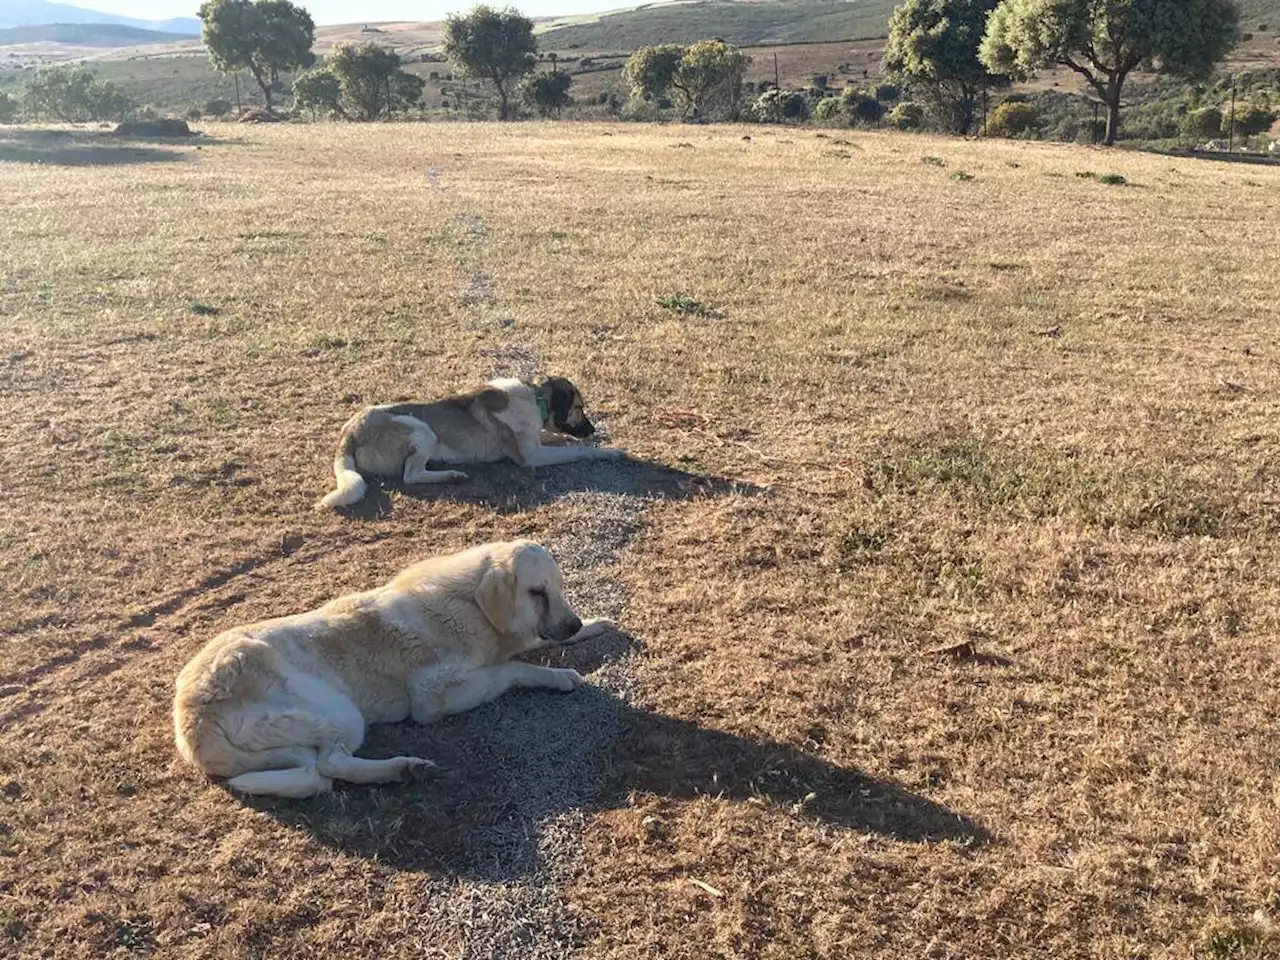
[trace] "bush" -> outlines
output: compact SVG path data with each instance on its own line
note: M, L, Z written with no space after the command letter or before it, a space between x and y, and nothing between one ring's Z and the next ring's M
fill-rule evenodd
M646 122L656 121L661 117L658 105L651 101L633 98L628 101L622 108L620 116L623 121Z
M185 119L192 122L199 122L203 116L201 109L197 107L192 107L185 113Z
M1250 105L1242 108L1238 107L1235 116L1235 132L1243 136L1251 136L1268 131L1276 120L1276 113Z
M840 99L836 97L824 97L815 104L812 114L814 120L821 123L831 123L840 119L843 111L843 105Z
M222 117L231 113L232 109L232 104L227 99L216 98L206 102L203 108L203 113L205 116L218 117Z
M1223 131L1223 118L1222 111L1216 107L1206 107L1189 112L1184 118L1182 124L1182 132L1184 136L1196 140L1214 139L1220 137Z
M824 74L822 75L814 75L812 79L812 86L819 91L824 91L827 89L829 76Z
M758 97L748 112L753 120L763 123L779 123L785 120L802 121L808 118L810 110L808 98L801 92L785 92L774 89L769 89Z
M891 103L899 99L902 94L901 88L894 84L890 83L881 83L875 87L874 94L875 99L882 103Z
M1014 102L1006 100L996 107L989 116L986 128L987 135L1002 137L1017 137L1035 129L1040 121L1039 113L1032 104L1023 102Z
M544 72L531 74L522 82L521 93L526 102L537 110L538 114L543 117L558 116L562 108L570 104L571 98L569 94L572 78L568 73L558 73L549 74Z
M843 98L850 114L851 123L869 125L877 123L883 115L883 109L880 103L872 96L860 90L849 88L844 91Z
M0 124L12 124L17 117L19 110L19 101L15 98L4 92L0 92Z
M918 130L923 126L925 114L924 108L918 104L907 100L894 106L885 117L885 121L891 126L899 130Z

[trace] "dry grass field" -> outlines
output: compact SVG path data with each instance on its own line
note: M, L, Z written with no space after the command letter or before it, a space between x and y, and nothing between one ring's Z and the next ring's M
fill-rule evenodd
M742 958L1259 958L1280 955L1280 737L1280 490L1280 375L1274 279L1280 275L1280 169L1048 145L783 129L531 124L222 128L198 145L122 144L95 132L0 131L0 396L0 954L17 957ZM419 753L439 761L439 775L419 785L347 789L310 802L245 802L181 766L171 745L168 709L177 670L216 631L377 584L418 556L520 534L554 547L584 615L613 614L627 635L575 656L594 681L573 695L523 694L436 726L376 728L368 754ZM537 471L485 467L455 489L382 488L350 516L316 514L337 427L359 404L438 394L502 372L575 377L606 434L631 460Z

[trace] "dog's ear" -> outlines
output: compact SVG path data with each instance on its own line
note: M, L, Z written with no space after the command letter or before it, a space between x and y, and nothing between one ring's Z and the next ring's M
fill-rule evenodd
M517 583L514 572L509 564L501 563L492 563L482 577L476 591L475 602L492 626L500 633L507 633L514 618Z
M547 379L546 385L549 389L549 404L553 422L562 427L567 425L569 416L578 392L576 387L568 379L557 377Z

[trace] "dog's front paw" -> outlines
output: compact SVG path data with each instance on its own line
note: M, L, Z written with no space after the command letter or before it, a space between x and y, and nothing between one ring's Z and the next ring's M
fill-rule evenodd
M432 770L436 768L436 764L423 758L413 757L406 757L401 770L400 779L404 782L414 782L424 779Z
M549 688L565 692L576 690L586 682L583 676L575 670L570 668L556 668L551 670L551 676L548 684Z
M582 626L576 634L570 638L569 643L582 641L613 632L618 632L619 628L616 622L608 618L590 618L583 622Z

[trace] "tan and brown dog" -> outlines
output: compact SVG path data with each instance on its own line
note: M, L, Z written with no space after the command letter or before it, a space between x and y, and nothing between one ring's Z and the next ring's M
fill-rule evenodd
M379 588L339 598L313 611L228 630L208 643L179 674L173 712L177 748L183 757L208 775L230 778L227 785L240 792L300 798L327 791L335 778L356 783L378 783L410 778L432 764L421 757L356 758L369 722L430 721L484 704L519 686L571 691L584 683L577 671L536 666L510 658L545 644L588 638L606 629L607 620L584 625L564 598L562 573L547 549L523 540L479 546L457 554L421 561Z
M400 477L405 484L440 483L466 479L466 474L456 470L427 470L428 461L452 464L497 462L506 458L530 468L595 459L612 459L625 455L620 450L588 446L542 446L541 433L545 430L584 439L594 434L594 427L585 415L581 393L573 383L563 378L549 378L535 385L512 379L493 380L483 388L429 403L406 403L369 407L352 417L344 426L339 439L334 466L337 487L315 505L322 510L358 503L366 491L365 476Z

